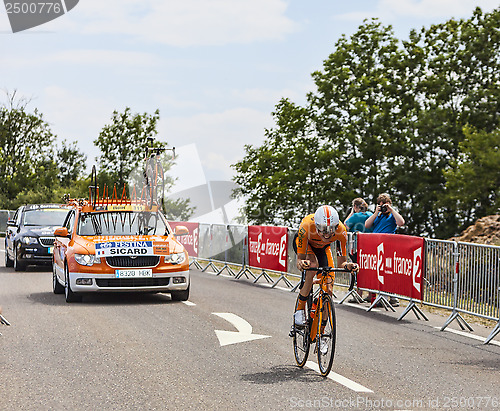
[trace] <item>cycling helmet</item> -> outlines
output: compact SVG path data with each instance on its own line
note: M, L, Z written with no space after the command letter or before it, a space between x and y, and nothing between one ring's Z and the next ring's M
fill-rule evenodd
M314 219L317 231L322 234L334 234L336 230L339 223L339 217L337 212L332 206L324 205L317 209L314 215Z

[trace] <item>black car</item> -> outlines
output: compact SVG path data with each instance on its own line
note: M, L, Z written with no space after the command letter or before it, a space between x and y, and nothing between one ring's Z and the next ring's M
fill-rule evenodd
M50 264L52 261L52 253L54 241L54 229L63 225L66 216L70 209L64 205L54 204L23 205L17 209L13 218L7 221L7 225L5 241L5 265L8 267L14 267L16 271L21 271L25 269L27 265Z

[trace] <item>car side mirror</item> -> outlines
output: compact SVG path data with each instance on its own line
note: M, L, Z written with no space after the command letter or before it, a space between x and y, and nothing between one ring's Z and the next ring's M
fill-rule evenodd
M54 235L56 237L69 237L69 235L68 231L66 227L60 227L56 229L55 228Z
M190 234L187 228L188 227L183 226L176 226L174 231L174 235L177 236L181 236Z
M7 220L7 226L17 226L15 220L11 219Z

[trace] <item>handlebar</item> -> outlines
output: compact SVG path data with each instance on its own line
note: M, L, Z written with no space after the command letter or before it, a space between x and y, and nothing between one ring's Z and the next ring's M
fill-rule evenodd
M303 279L306 271L314 271L318 273L323 273L321 274L325 275L331 272L339 273L343 272L347 272L351 273L351 278L350 282L349 291L352 291L356 282L356 273L355 271L344 268L333 268L328 266L328 267L307 268L303 270Z
M318 273L325 273L334 272L338 273L343 272L350 272L352 271L345 268L334 268L327 266L329 267L322 267L306 268L302 270L305 271L315 271Z

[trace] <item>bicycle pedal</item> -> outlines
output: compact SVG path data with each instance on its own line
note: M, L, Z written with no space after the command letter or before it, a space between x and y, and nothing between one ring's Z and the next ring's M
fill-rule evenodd
M295 336L295 328L296 327L292 326L289 333L289 337L293 337L292 338Z

